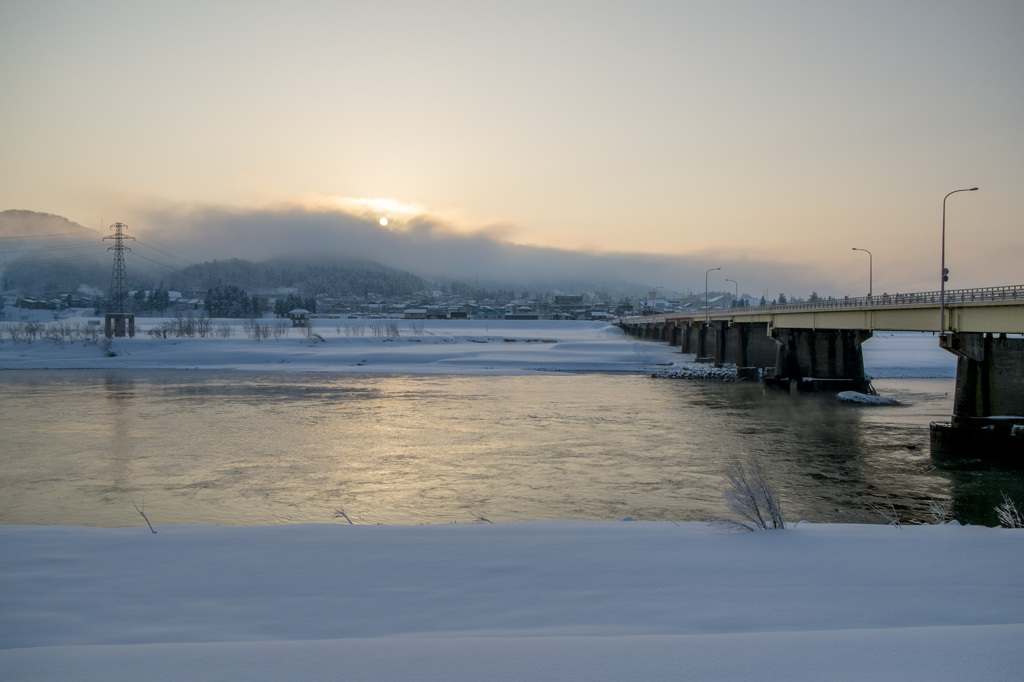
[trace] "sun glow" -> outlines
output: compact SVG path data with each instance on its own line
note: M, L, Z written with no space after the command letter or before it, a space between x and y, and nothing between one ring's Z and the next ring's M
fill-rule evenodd
M301 207L314 211L339 212L377 223L380 227L397 232L408 230L418 223L428 223L438 230L462 235L483 234L504 241L512 241L512 236L516 231L513 226L501 220L480 221L469 217L465 209L429 207L419 204L401 202L390 198L357 198L332 195L307 194L298 202Z
M323 210L339 211L375 221L381 226L393 229L416 219L433 217L433 213L419 205L403 203L391 198L358 198L334 196L312 196L306 198L302 203L309 208Z

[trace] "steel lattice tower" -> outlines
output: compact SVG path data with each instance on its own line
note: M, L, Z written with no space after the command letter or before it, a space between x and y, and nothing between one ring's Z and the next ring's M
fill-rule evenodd
M113 235L105 236L104 240L113 239L115 244L107 249L114 252L114 260L109 294L110 302L110 308L108 312L119 314L125 314L129 312L128 299L127 277L123 252L132 250L122 245L125 239L134 240L134 238L124 235L123 231L127 228L125 224L118 222L110 227L115 231Z

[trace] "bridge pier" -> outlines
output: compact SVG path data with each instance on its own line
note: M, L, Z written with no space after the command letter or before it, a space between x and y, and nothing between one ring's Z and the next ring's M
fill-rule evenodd
M796 390L803 392L852 390L863 393L872 393L870 383L865 374L861 344L872 336L872 332L868 330L782 328L772 330L772 336L778 344L774 377L764 379L767 386L790 389L795 385Z
M775 365L777 357L778 342L769 334L769 323L733 323L729 325L723 325L721 329L722 340L719 347L720 353L716 353L715 362L716 366L729 361L737 366L740 379L757 379L761 368Z
M717 338L718 334L713 324L701 322L695 325L693 329L696 340L695 346L693 350L696 362L713 362L715 357L715 349L718 344Z
M941 460L958 460L969 459L1024 464L1024 339L985 333L952 333L940 336L940 347L957 355L957 373L953 412L951 422L934 422L930 424L932 457Z
M696 355L697 350L700 326L702 323L691 322L685 323L681 330L681 353L693 353Z

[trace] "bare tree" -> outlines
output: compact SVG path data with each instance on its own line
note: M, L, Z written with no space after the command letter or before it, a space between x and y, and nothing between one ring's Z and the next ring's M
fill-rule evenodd
M948 501L934 502L929 505L930 515L930 522L934 525L944 525L949 522L952 516L952 503Z
M173 320L173 336L180 338L194 338L196 334L196 320L189 310L186 315L183 311L176 311Z
M307 339L314 343L322 343L326 341L321 335L314 331L312 320L309 320L304 328L304 332Z
M273 338L277 340L288 336L291 326L289 322L283 319L279 319L274 322L272 330Z
M730 484L724 495L729 510L738 516L739 520L711 517L711 523L732 530L744 531L785 529L785 523L782 515L780 502L767 471L758 460L746 464L735 458L726 468L724 473Z
M1001 526L1007 528L1024 528L1024 515L1022 511L1006 493L1002 493L1004 502L996 508L997 515L1000 521Z
M271 329L269 324L262 324L257 318L248 318L243 323L243 328L248 338L257 342L270 337Z
M44 324L36 321L29 321L24 323L24 331L29 344L43 333L44 329Z
M196 332L200 338L205 338L212 335L211 333L212 327L212 322L211 318L204 314L200 314L195 321Z

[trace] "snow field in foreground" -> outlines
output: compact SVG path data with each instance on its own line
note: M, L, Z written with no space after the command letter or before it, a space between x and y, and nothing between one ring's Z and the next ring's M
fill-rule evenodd
M954 526L905 527L801 524L787 531L722 534L701 523L639 522L539 522L410 527L319 525L246 528L192 527L122 528L0 527L0 667L6 679L499 679L901 679L1016 679L1024 665L1024 587L1018 579L1024 552L1024 533L1012 530Z

